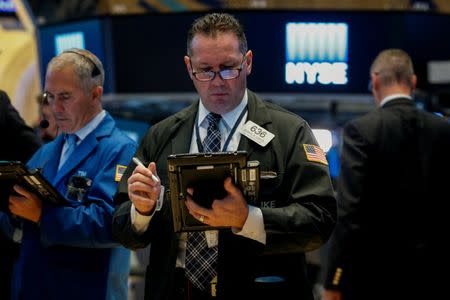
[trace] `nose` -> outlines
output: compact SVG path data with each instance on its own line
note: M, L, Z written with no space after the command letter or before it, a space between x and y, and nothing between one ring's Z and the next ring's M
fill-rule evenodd
M49 104L51 104L51 108L53 112L58 113L56 112L61 112L63 111L63 107L61 99L60 101L57 97Z
M216 86L223 86L225 84L225 80L223 79L222 78L219 72L217 72L215 77L214 78L211 82L211 84L215 85Z

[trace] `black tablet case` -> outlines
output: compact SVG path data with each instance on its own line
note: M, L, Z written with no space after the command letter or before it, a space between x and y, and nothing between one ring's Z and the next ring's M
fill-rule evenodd
M67 200L54 188L38 170L29 171L21 161L0 161L0 180L4 189L8 189L13 192L12 186L16 184L20 185L39 196L43 201L47 201L55 205L63 205L67 204ZM0 210L7 211L8 205L7 201L2 201L0 204Z
M230 176L235 184L240 188L247 200L252 202L256 201L259 188L259 163L254 161L247 163L247 153L244 151L236 151L232 152L202 153L186 154L177 154L169 155L167 159L168 163L168 168L169 188L168 195L171 201L174 225L174 232L218 229L222 227L212 227L201 222L190 215L185 203L186 191L188 187L194 188L193 200L204 207L210 208L214 199L222 199L226 194L223 185L225 179Z

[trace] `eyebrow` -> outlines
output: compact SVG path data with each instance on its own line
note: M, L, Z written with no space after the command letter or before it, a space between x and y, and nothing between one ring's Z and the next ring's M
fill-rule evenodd
M227 67L226 68L232 67L236 65L241 62L235 63L237 62L233 62L229 61L231 62L221 63L219 66L219 68ZM196 68L202 69L213 68L210 64L204 64L200 63Z
M54 94L48 91L44 91L49 95L54 96L69 96L73 94L72 92L61 92Z

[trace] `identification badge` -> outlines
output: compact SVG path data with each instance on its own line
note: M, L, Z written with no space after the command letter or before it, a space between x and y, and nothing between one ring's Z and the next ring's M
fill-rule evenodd
M115 181L118 182L120 181L123 175L126 170L127 166L121 165L117 164L119 165L116 165L116 170L114 178Z
M207 230L206 232L205 230L205 235L208 247L211 248L218 245L218 231L216 230Z
M240 128L240 133L244 135L251 140L264 147L276 136L264 128L249 120L245 124L245 125Z

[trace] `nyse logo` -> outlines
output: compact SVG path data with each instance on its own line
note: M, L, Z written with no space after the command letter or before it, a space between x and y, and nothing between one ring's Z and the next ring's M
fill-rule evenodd
M288 84L331 84L342 85L348 82L347 72L348 64L348 27L346 23L288 23L286 26L286 52L285 79Z

